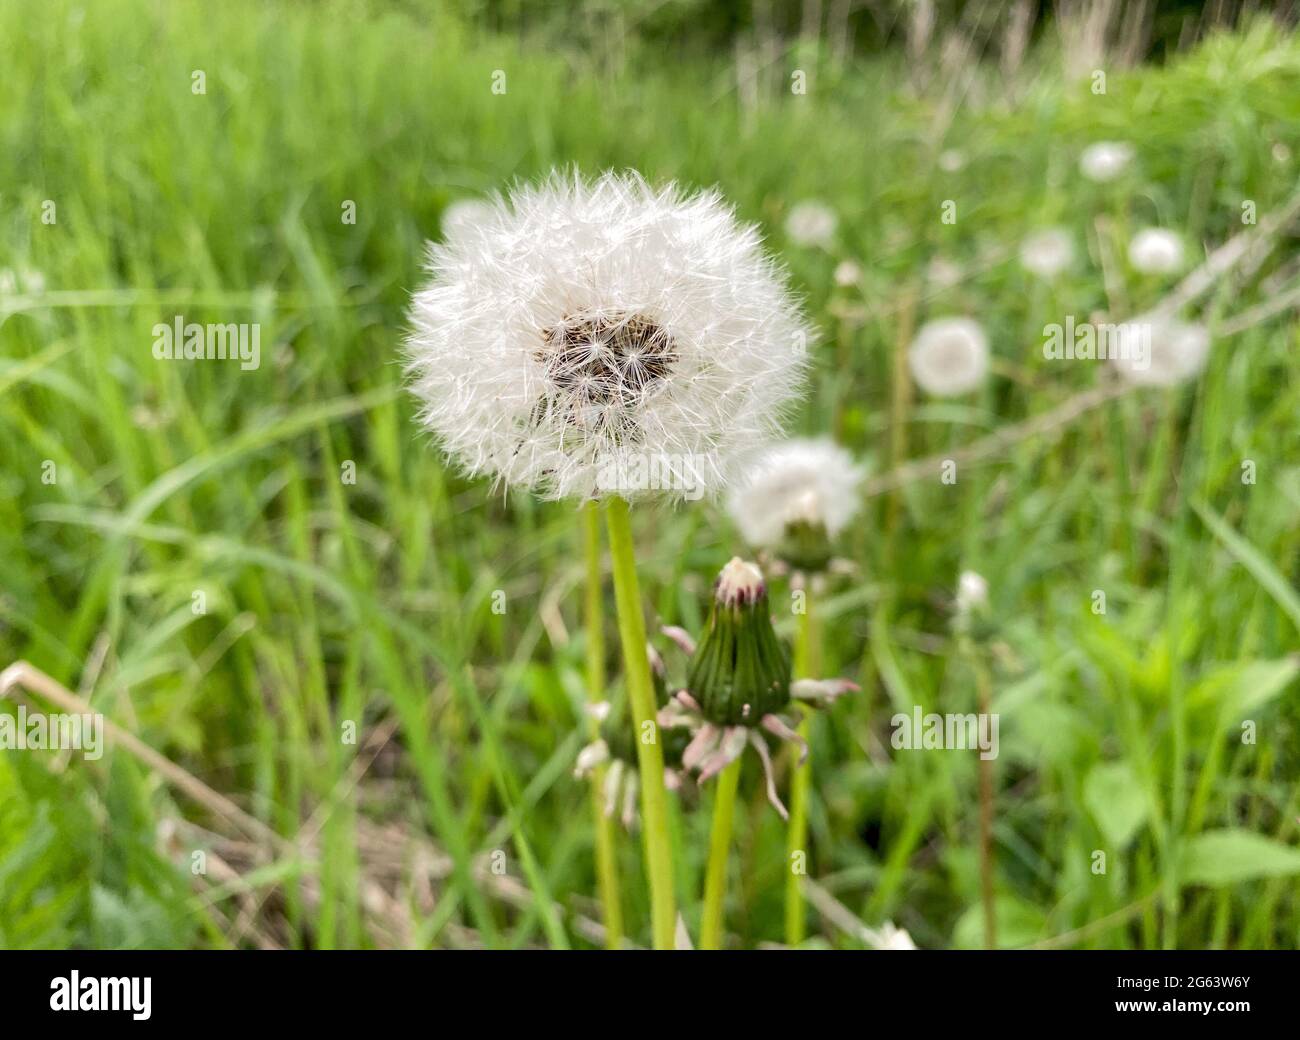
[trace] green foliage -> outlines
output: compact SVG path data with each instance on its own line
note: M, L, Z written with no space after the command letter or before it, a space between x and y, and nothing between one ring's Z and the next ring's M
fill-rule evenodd
M562 165L627 167L720 189L768 233L822 329L814 387L793 428L837 434L877 475L901 459L951 451L1006 423L1043 412L1097 380L1095 367L1045 363L1039 346L1046 321L1150 306L1165 288L1123 269L1123 245L1135 227L1160 222L1211 248L1240 231L1244 199L1265 218L1296 191L1300 133L1300 43L1263 24L1212 40L1165 66L1112 75L1105 97L1060 77L1050 45L1034 51L1013 89L978 67L952 110L943 90L910 91L896 54L835 67L814 55L808 95L738 96L728 58L629 50L625 66L484 32L399 4L44 0L0 6L0 268L42 273L46 296L0 295L0 665L26 657L123 725L292 841L310 823L314 854L246 866L241 880L191 876L191 861L224 826L120 748L96 762L0 751L0 946L251 945L233 925L251 902L278 941L300 946L438 945L582 944L595 886L587 791L568 774L584 737L579 532L573 508L494 492L451 473L415 425L396 359L409 297L447 204ZM812 720L811 876L872 927L893 919L925 947L980 942L975 757L891 750L888 718L898 710L974 711L974 682L951 637L950 596L963 567L987 577L995 626L980 649L1002 718L995 835L1001 941L1089 946L1297 946L1297 575L1300 571L1300 339L1287 313L1217 339L1208 371L1187 388L1130 396L1083 416L1059 437L1029 439L945 485L930 477L872 501L838 548L861 572L825 599L825 674L853 677L864 689ZM719 507L707 504L638 514L642 593L659 618L700 632L711 578L740 544ZM997 378L955 404L919 400L891 423L895 350L917 321L957 312L976 315L990 333ZM741 782L728 926L746 946L781 935L785 838L749 762ZM261 322L261 367L155 361L152 328L180 313L189 321ZM382 880L411 927L400 935L380 930L364 898L379 824L451 858L431 882L413 850ZM1294 288L1294 237L1247 277L1214 286L1200 314L1214 324ZM678 884L689 928L696 929L711 793L675 802ZM1050 288L1013 263L1025 232L1063 224L1088 255ZM841 216L834 251L795 248L781 230L791 204L821 198ZM1081 180L1076 157L1089 142L1111 138L1137 146L1133 174L1107 187ZM630 934L644 944L649 920L639 847L619 841ZM339 737L347 722L363 737L390 721L396 733L357 785L353 773L369 754ZM500 850L522 900L507 899L473 871ZM924 280L935 257L966 274L944 291ZM836 288L831 273L846 258L864 270L857 288ZM818 942L856 943L813 914ZM958 202L955 225L937 219L946 199ZM772 583L778 617L789 590Z

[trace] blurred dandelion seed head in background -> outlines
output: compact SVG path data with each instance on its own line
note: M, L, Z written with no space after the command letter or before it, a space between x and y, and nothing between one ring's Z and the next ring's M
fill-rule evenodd
M1119 177L1131 163L1134 156L1134 150L1128 143L1103 141L1093 144L1084 150L1080 157L1080 168L1085 177L1095 182L1104 183L1112 181Z
M989 349L986 335L978 323L968 318L944 318L934 320L922 326L909 349L908 361L915 381L925 392L934 396L958 396L976 390L985 380L989 365Z
M1182 269L1184 262L1184 250L1182 240L1174 232L1160 228L1144 228L1134 236L1129 247L1130 262L1138 272L1150 274L1168 274Z
M976 571L964 570L959 577L955 599L955 607L958 615L966 615L977 609L981 609L988 604L988 581Z
M799 246L828 248L832 245L838 225L838 219L834 211L828 206L821 202L809 200L797 203L791 208L786 221L786 232L791 242Z
M860 283L862 276L861 266L852 260L843 260L836 266L833 276L836 285L845 288L851 287Z
M1045 279L1051 279L1069 268L1074 261L1074 245L1070 234L1062 228L1049 228L1029 234L1021 243L1020 258L1022 266L1031 273Z
M861 506L859 489L864 473L847 451L828 438L791 440L775 446L762 456L728 500L729 512L746 541L754 547L771 548L779 545L791 523L804 522L821 525L832 539L846 527Z
M1141 386L1172 386L1196 376L1206 365L1211 344L1209 332L1203 325L1183 322L1150 314L1119 326L1117 333L1120 339L1120 354L1110 360L1122 377L1130 383ZM1138 353L1124 349L1125 341L1139 336L1145 326L1149 328L1149 358L1146 366L1137 362Z

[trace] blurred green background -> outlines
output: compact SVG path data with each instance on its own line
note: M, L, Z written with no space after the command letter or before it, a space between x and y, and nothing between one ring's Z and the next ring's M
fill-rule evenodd
M1300 44L1285 26L1226 13L1220 28L1162 4L1136 25L1021 5L926 5L612 4L330 2L298 3L21 0L0 9L0 666L26 658L280 836L251 835L120 747L100 759L0 751L0 947L581 945L599 942L588 793L569 773L584 736L578 530L573 506L502 495L449 471L413 421L397 357L409 298L446 206L571 163L717 187L767 233L824 336L796 432L835 432L877 475L1044 412L1097 383L1101 366L1045 364L1041 328L1067 314L1136 314L1175 283L1129 271L1123 253L1134 229L1152 223L1182 232L1195 262L1242 231L1242 201L1276 215L1300 190ZM974 711L974 682L951 639L951 593L964 567L988 578L993 620L980 645L1002 719L995 827L999 937L1004 946L1290 947L1300 941L1297 641L1300 625L1300 343L1293 305L1300 268L1292 229L1259 258L1213 280L1189 311L1216 335L1208 371L1187 387L1125 395L1048 436L1023 438L943 487L933 475L872 499L840 549L862 569L827 600L827 668L864 686L813 723L812 944L860 945L850 921L898 923L924 948L980 944L975 756L893 752L888 719L896 710ZM741 544L720 508L639 509L643 590L656 617L698 631L712 574ZM780 939L785 838L754 774L743 777L728 912L733 946ZM995 377L974 397L939 403L909 392L896 359L918 322L944 314L974 315L991 335ZM179 314L194 322L260 322L261 367L154 361L152 327ZM711 793L675 806L680 896L695 930ZM1049 286L1015 262L1022 237L1049 224L1068 227L1083 257ZM791 206L814 198L837 213L831 247L799 247L782 230ZM1134 169L1108 186L1081 177L1078 153L1099 139L1133 143ZM648 940L639 840L619 837L630 938ZM837 287L831 273L845 259L861 266L858 284Z

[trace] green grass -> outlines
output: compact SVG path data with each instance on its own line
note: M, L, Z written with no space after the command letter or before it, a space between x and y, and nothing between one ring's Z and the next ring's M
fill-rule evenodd
M1104 98L1058 78L1051 50L1034 53L1010 104L993 69L979 70L949 122L939 88L915 94L895 56L835 70L810 49L782 64L811 70L811 92L743 108L722 59L629 51L627 64L479 32L393 2L285 4L49 0L0 8L0 266L44 274L45 295L0 298L0 665L25 657L294 843L260 852L122 750L96 763L0 752L0 946L589 945L597 905L589 793L569 772L585 736L580 532L573 506L499 495L450 471L413 423L397 360L408 299L446 203L563 165L624 167L722 189L745 217L763 223L825 335L798 431L831 429L879 474L904 458L948 451L1094 384L1097 366L1046 364L1039 349L1044 322L1151 305L1165 286L1125 273L1122 243L1147 222L1184 229L1196 259L1240 230L1243 199L1267 217L1296 192L1300 133L1300 42L1262 27L1211 40L1163 68L1112 73ZM1030 439L945 486L930 478L871 501L841 548L862 570L823 602L826 671L859 679L864 692L812 721L811 876L868 926L893 919L925 947L980 944L975 758L892 751L888 718L896 710L974 710L974 681L950 634L949 599L961 568L988 578L995 622L981 645L1002 719L995 826L1000 939L1006 945L1296 947L1300 602L1300 340L1292 311L1219 338L1206 374L1181 390L1132 395L1081 417L1059 439ZM740 543L719 507L636 512L643 593L660 618L698 630L709 580ZM992 335L998 378L968 400L900 406L891 388L896 346L914 321L958 311L977 315ZM727 918L733 946L782 937L785 836L749 764L741 781ZM151 328L179 313L192 321L261 322L262 367L155 362ZM1296 285L1293 236L1254 272L1213 285L1197 312L1214 325ZM1025 231L1063 222L1089 255L1051 291L1008 260ZM696 935L712 792L697 806L674 803L679 899ZM780 228L791 203L822 198L842 217L836 256L791 246ZM1103 189L1078 176L1081 147L1107 137L1137 145L1135 175ZM649 912L638 840L618 839L629 936L648 944ZM951 290L925 289L924 270L939 255L969 274ZM855 257L866 271L860 295L832 287L838 258ZM858 941L813 912L809 941L849 947ZM955 173L935 161L947 149L966 157ZM191 875L194 851L209 852L206 876ZM956 225L938 219L945 199L957 201Z

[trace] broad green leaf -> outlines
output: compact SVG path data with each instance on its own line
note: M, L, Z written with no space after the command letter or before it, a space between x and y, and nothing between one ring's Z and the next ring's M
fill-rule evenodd
M1046 917L1040 908L1012 896L998 895L995 900L995 915L997 926L997 947L1002 948L1016 948L1026 946L1042 938L1046 924ZM978 949L983 947L984 921L983 904L976 902L967 908L955 924L952 941L953 946L960 949Z
M1300 849L1284 844L1262 835L1242 829L1223 829L1202 833L1186 842L1180 855L1182 883L1214 886L1235 884L1262 878L1300 874Z
M1150 803L1145 789L1129 764L1122 762L1097 764L1090 772L1084 784L1084 803L1108 842L1120 850L1126 846L1146 820L1150 811Z
M1189 704L1198 709L1217 707L1219 719L1228 724L1249 716L1285 691L1300 673L1300 656L1290 656L1273 660L1259 660L1234 663L1214 671L1197 684L1189 695Z

